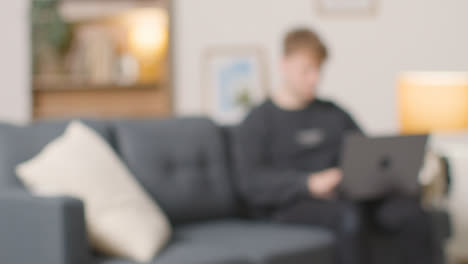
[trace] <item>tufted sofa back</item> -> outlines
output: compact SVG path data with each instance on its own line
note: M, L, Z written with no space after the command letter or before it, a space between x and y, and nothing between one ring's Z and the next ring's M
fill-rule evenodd
M221 129L208 119L202 118L180 118L182 119L156 120L83 121L89 126L97 131L104 139L108 141L144 188L158 203L167 214L174 224L218 218L236 216L236 203L226 153L226 146ZM15 168L18 164L30 159L39 153L45 145L62 134L70 121L49 121L32 123L25 126L18 126L0 123L0 189L24 188L15 175Z
M114 123L115 129L115 136L118 152L139 181L160 205L169 216L173 223L180 223L232 216L235 214L235 202L229 168L227 163L226 152L221 129L208 119L202 118L183 118L185 119L117 121Z

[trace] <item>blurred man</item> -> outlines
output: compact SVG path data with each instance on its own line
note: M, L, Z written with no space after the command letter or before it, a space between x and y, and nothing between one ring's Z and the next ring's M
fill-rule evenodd
M304 224L328 228L336 234L338 247L337 264L358 264L365 263L361 238L363 222L361 210L362 206L340 199L338 187L342 179L342 172L339 168L339 154L343 138L346 133L360 131L359 127L349 114L332 102L317 99L317 87L320 80L322 66L327 58L327 48L315 33L307 29L299 29L291 32L286 36L284 43L284 54L281 64L281 70L284 81L283 85L277 89L271 98L251 112L239 129L239 148L238 157L240 161L239 186L252 214L258 217L267 217L283 223ZM377 200L366 203L366 212L370 212L372 222L384 231L394 234L400 239L401 251L407 264L431 264L430 228L428 220L419 205L417 197L383 197Z

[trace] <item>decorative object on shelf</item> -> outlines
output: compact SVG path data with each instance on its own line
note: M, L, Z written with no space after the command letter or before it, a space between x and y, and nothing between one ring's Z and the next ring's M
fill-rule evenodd
M399 81L399 108L401 132L405 134L415 134L437 132L450 132L464 130L468 130L468 72L410 72L401 74Z
M115 74L116 78L115 81L118 85L123 86L130 85L137 82L139 77L139 71L140 73L138 61L135 57L130 54L122 54L119 59L117 65L115 69L116 73Z
M205 113L209 115L221 124L235 124L241 121L250 108L265 99L267 95L268 87L267 71L264 53L261 48L251 47L221 47L208 50L203 58L203 65L202 69L204 70L202 85L202 101Z
M317 1L317 8L320 15L325 16L372 16L376 15L377 11L378 0L314 0Z
M59 72L63 65L61 65L64 54L71 40L71 27L61 16L57 9L60 2L59 0L33 0L31 5L32 39L34 44L32 48L33 58L33 72L36 74L47 74Z

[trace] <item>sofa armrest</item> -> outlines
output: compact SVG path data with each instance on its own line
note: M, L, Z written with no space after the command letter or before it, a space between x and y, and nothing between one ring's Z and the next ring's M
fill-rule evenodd
M24 191L2 191L0 193L0 263L17 264L88 264L90 259L90 251L85 228L83 203L76 199L65 197L56 197L46 198L33 196Z
M441 242L443 242L449 239L452 235L452 228L450 216L448 212L441 209L437 209L431 208L433 209L428 209L428 211L430 215L432 223L433 232L435 239Z

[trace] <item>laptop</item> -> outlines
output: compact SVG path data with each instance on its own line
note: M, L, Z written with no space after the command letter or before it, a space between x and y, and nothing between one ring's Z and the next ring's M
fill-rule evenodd
M410 195L414 195L420 193L420 186L418 178L419 172L423 165L428 137L428 135L383 137L367 137L361 134L349 134L345 139L341 157L343 173L344 173L343 180L341 187L344 197L353 200L367 200L382 197L392 193L396 193Z

